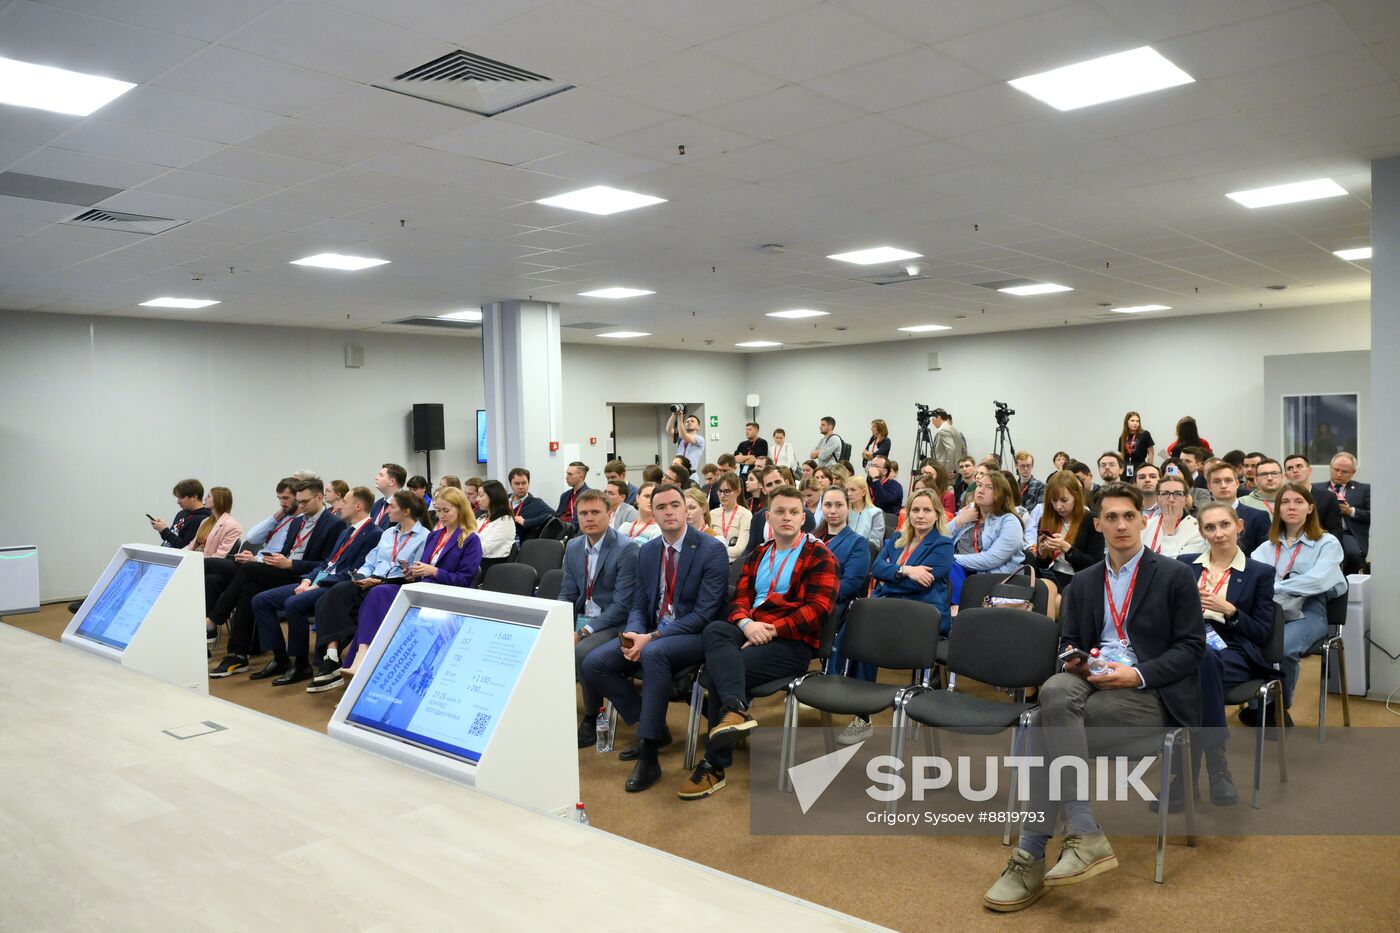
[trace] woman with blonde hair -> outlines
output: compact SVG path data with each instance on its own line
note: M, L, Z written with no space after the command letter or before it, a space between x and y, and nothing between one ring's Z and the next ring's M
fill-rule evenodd
M686 500L687 518L687 523L697 530L709 535L718 537L719 533L713 526L709 507L708 496L697 487L690 487L683 490L683 494Z
M931 604L940 610L942 631L946 633L950 626L948 577L954 563L953 546L945 513L937 495L932 490L918 489L911 495L905 509L908 518L901 532L886 541L871 570L871 576L879 582L874 591L873 596L914 599Z
M867 482L864 475L855 475L846 479L844 485L847 493L849 506L847 522L853 532L878 546L883 546L885 529L885 513L870 501Z
M231 514L233 500L230 488L219 486L210 488L204 499L204 505L211 509L211 515L200 524L195 536L184 549L192 551L202 551L205 557L221 558L226 557L243 532L241 525Z

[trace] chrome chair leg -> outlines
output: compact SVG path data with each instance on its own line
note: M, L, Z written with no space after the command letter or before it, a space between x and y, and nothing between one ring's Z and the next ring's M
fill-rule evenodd
M1166 837L1170 798L1170 782L1174 756L1175 732L1166 734L1163 740L1160 781L1160 791L1158 799L1158 824L1157 828L1154 881L1159 884L1163 883Z
M1319 684L1318 713L1318 725L1317 742L1325 745L1326 737L1326 719L1328 687L1330 676L1330 645L1329 641L1323 641L1320 658L1321 660Z
M1347 675L1345 659L1345 644L1339 635L1335 641L1335 646L1337 654L1337 661L1341 691L1341 696L1344 718L1344 727L1351 727L1349 708L1349 691L1347 681Z
M903 762L904 757L908 718L903 709L903 694L896 696L893 712L891 743L891 754L897 762ZM892 815L896 814L898 810L898 797L887 802L887 812Z
M1181 758L1183 769L1187 774L1187 779L1182 781L1185 794L1185 817L1186 843L1188 847L1195 847L1195 800L1197 789L1197 775L1191 742L1190 729L1183 729Z
M1262 686L1257 695L1260 719L1256 733L1255 754L1252 798L1251 807L1258 810L1261 806L1261 788L1265 738L1265 733L1268 726L1268 716L1271 710L1270 699L1271 693L1270 682Z
M836 750L834 725L831 713L822 709L821 716L825 751L828 755Z
M1272 682L1276 698L1275 717L1278 736L1278 747L1277 751L1279 766L1279 777L1281 783L1288 783L1286 757L1286 730L1284 721L1286 713L1284 708L1282 682L1277 680Z
M789 692L785 700L778 781L778 792L783 793L790 792L792 788L789 776L789 770L795 763L795 755L797 716L797 701L794 694Z
M691 696L687 724L687 733L684 758L684 766L687 771L691 771L695 766L699 740L699 732L704 691L697 674L691 688Z
M1011 846L1012 820L1011 814L1014 810L1017 798L1017 772L1013 770L1009 785L1006 808L1007 818L1005 822L1002 842L1004 846ZM1024 714L1013 729L1011 739L1011 754L1014 758L1023 754L1022 749L1026 718Z

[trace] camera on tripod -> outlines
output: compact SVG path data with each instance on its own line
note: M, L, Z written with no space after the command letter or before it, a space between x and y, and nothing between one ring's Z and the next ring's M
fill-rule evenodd
M924 404L915 402L917 424L921 427L926 427L930 424L932 415L932 409L928 406Z
M1017 413L1014 409L1010 409L1007 403L999 401L994 401L996 423L1000 426L1006 426L1009 422L1009 418Z

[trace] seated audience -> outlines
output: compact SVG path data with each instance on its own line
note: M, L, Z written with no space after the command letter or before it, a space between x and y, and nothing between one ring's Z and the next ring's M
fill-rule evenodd
M871 576L877 583L872 596L919 600L934 606L941 613L940 630L945 634L951 629L949 578L954 562L954 547L945 513L936 495L931 490L918 490L911 495L907 509L908 521L899 534L886 540L871 569Z
M414 475L407 480L406 487L409 491L419 495L424 501L425 507L431 516L432 506L432 499L429 484L426 478L420 475Z
M749 472L744 481L744 507L752 513L761 508L764 496L760 479L761 473L758 468Z
M200 526L212 513L203 502L205 491L201 482L194 478L179 481L171 490L179 508L173 520L168 524L162 519L150 518L151 527L160 535L162 547L184 549L194 538Z
M566 490L562 493L557 507L553 512L566 527L574 525L574 504L579 494L588 489L585 481L590 468L580 461L573 461L566 467L565 478Z
M793 478L800 480L798 481L811 479L815 476L815 472L819 465L815 459L810 459L802 462L800 466L799 474Z
M1062 470L1069 470L1067 465L1073 459L1066 451L1060 450L1055 453L1052 458L1052 468L1051 475ZM1048 474L1046 479L1048 480Z
M1257 488L1255 477L1258 465L1267 457L1261 452L1256 451L1245 454L1240 464L1241 469L1236 471L1241 477L1241 491L1238 497L1243 501L1247 494Z
M1062 638L1066 645L1085 651L1098 647L1110 670L1093 676L1080 658L1073 658L1039 689L1040 716L1031 745L1046 762L1063 756L1085 761L1089 755L1087 727L1199 726L1202 718L1199 673L1204 645L1201 603L1193 575L1184 565L1152 553L1142 545L1141 492L1134 486L1118 482L1103 488L1096 524L1106 540L1107 557L1101 572L1096 564L1082 572L1085 577L1104 577L1104 597L1071 598L1062 616ZM995 911L1016 911L1033 904L1051 886L1074 884L1117 866L1116 857L1087 800L1075 799L1071 781L1064 807L1067 825L1057 864L1046 872L1046 846L1059 821L1060 804L1050 800L1049 767L1030 770L1030 799L1022 803L1037 818L1023 825L1019 841L1002 875L985 894L984 905Z
M596 648L583 662L583 677L588 690L611 701L623 722L637 725L638 745L623 750L619 758L638 762L624 786L628 792L641 792L653 786L662 775L657 753L673 741L665 723L674 673L704 660L703 628L712 620L721 617L728 589L728 563L724 546L716 539L687 526L685 496L676 486L665 484L653 490L651 506L662 535L641 545L638 556L637 581L626 627L619 639ZM643 688L639 693L631 678L640 672Z
M332 516L341 517L341 507L345 497L349 492L349 487L345 480L335 479L326 484L325 508L330 509Z
M273 680L274 687L295 682L286 676L291 669L289 654L298 659L303 670L310 668L307 653L310 637L310 617L316 614L317 606L336 584L347 581L355 568L359 567L368 553L378 544L382 531L369 517L375 501L373 494L365 487L356 487L343 498L340 518L345 524L326 558L304 574L297 583L288 583L262 592L253 598L251 607L261 647L274 652L274 660L282 663L282 673ZM324 652L326 639L320 634L327 630L322 626L318 638L318 657ZM287 628L285 641L277 617L279 612L285 616Z
M1066 467L1067 471L1071 472L1080 482L1085 494L1086 506L1092 511L1096 505L1098 491L1100 488L1099 484L1093 482L1093 472L1087 465L1079 461L1071 460Z
M1283 464L1286 482L1299 483L1313 489L1315 507L1322 529L1343 543L1344 553L1347 545L1343 538L1341 510L1339 500L1333 495L1320 495L1317 487L1313 485L1311 478L1311 466L1305 454L1294 453L1286 456ZM1352 573L1357 571L1349 568L1349 561L1344 560L1343 565L1344 573Z
M600 493L590 490L580 494L577 506L580 533L567 542L564 557L564 577L558 599L571 605L574 613L574 646L576 677L582 688L583 711L578 733L578 747L585 748L596 743L596 719L604 705L604 700L583 677L583 662L592 651L616 639L627 618L634 596L638 549L608 525L605 504Z
M1249 493L1238 499L1240 507L1262 510L1272 518L1275 506L1274 499L1278 490L1284 481L1283 467L1278 461L1268 457L1262 457L1254 465L1253 473L1246 483L1250 488Z
M274 552L265 545L260 552L261 561L244 561L206 620L206 632L227 621L230 627L226 656L208 676L217 678L226 677L248 669L256 632L251 600L261 592L289 584L296 584L302 575L312 570L326 558L344 527L344 522L324 509L324 484L319 480L304 480L296 484L295 497L298 514L291 520L279 551Z
M720 539L724 542L731 563L743 554L749 537L753 516L751 511L740 503L741 482L737 473L722 474L716 484L720 506L711 512L711 525L718 530Z
M342 670L348 666L353 674L363 661L364 649L371 644L402 584L420 582L465 588L473 585L482 561L482 547L474 515L464 494L458 489L442 490L435 506L440 516L437 528L425 537L416 557L399 556L398 561L404 572L396 580L385 578L379 584L363 590L353 640L337 660L327 657L318 661L309 692L332 689L342 682ZM327 604L333 627L327 631L341 633L348 629L349 618L338 604ZM296 663L287 677L295 677Z
M870 502L890 516L896 516L903 506L904 491L900 483L894 477L888 457L878 456L870 460L867 472L867 480Z
M692 487L684 490L686 501L687 524L698 531L713 537L719 538L719 532L712 527L711 514L708 504L708 496L698 488Z
M1353 481L1357 470L1357 460L1353 454L1343 451L1334 455L1329 462L1329 482L1313 484L1312 489L1315 499L1327 494L1334 498L1339 509L1342 534L1339 540L1345 555L1344 565L1347 573L1360 572L1367 559L1369 551L1370 501L1371 484Z
M645 480L638 490L636 501L638 517L618 530L628 541L642 544L661 535L661 529L656 522L651 509L651 496L659 484Z
M814 534L825 543L837 561L840 582L836 600L836 612L841 616L853 600L866 592L870 576L871 558L869 541L846 523L850 514L848 494L836 487L832 487L823 493L821 508L823 517ZM870 737L871 727L867 720L856 716L837 739L843 744L851 744ZM841 629L838 628L827 670L840 674L844 663L840 656ZM876 670L864 664L854 664L847 674L871 681L875 679Z
M225 558L242 534L242 527L231 514L233 502L231 490L226 487L216 486L210 488L203 501L203 506L211 512L199 525L194 536L183 549L202 552L206 558Z
M644 482L650 482L659 485L664 481L664 473L658 464L647 464L642 469L642 478Z
M1137 466L1134 473L1133 482L1143 494L1143 513L1144 519L1149 520L1155 517L1160 509L1157 497L1157 487L1161 477L1161 472L1155 464L1145 463Z
M1327 600L1347 592L1347 583L1341 568L1344 555L1341 544L1323 530L1317 518L1312 490L1301 484L1285 483L1278 491L1274 516L1266 539L1251 555L1252 559L1271 565L1275 570L1274 600L1283 609L1285 620L1283 675L1286 707L1290 707L1299 673L1299 659L1327 630ZM1240 719L1248 725L1257 725L1257 711L1252 719L1245 710ZM1285 725L1292 726L1291 716L1286 716Z
M1209 453L1205 448L1198 446L1191 446L1182 450L1178 458L1187 472L1188 476L1197 488L1209 488L1207 474L1205 470L1206 462L1209 458Z
M713 475L704 490L708 497L711 510L719 507L718 488L718 481L722 476L731 474L742 480L738 471L737 461L733 455L726 453L720 455Z
M1181 474L1167 474L1160 479L1157 486L1158 513L1145 523L1142 541L1151 551L1170 557L1175 557L1183 553L1199 553L1205 549L1205 542L1200 536L1196 518L1188 514L1190 498L1186 479Z
M609 506L609 525L614 528L619 528L623 525L636 519L639 513L635 507L627 502L631 489L624 480L609 480L603 489L603 493Z
M1100 476L1105 485L1117 482L1123 479L1125 464L1123 457L1117 451L1109 451L1102 454L1097 462Z
M709 731L703 758L677 792L681 800L700 800L723 788L736 741L757 725L748 711L750 687L780 678L803 674L820 646L823 622L834 609L839 588L838 565L831 551L815 538L800 531L805 518L800 498L792 487L780 487L770 493L767 512L773 539L747 556L726 618L712 620L703 628L703 656L711 686L708 699ZM829 490L831 498L844 498L844 489Z
M493 478L482 483L478 503L481 513L476 530L481 542L483 561L508 559L516 541L516 525L508 494L504 486Z
M815 477L802 480L798 487L805 509L810 513L815 513L819 506L822 487Z
M374 484L380 495L371 514L371 520L383 530L393 524L387 513L388 502L394 493L404 488L407 481L407 473L404 467L395 463L384 463L376 475Z
M1023 526L1013 509L1013 490L1001 471L992 471L977 480L973 502L959 512L949 527L949 534L954 544L954 559L968 574L982 572L1007 573L1019 567L1024 561L1023 540Z
M1066 470L1052 475L1044 487L1045 501L1031 511L1024 537L1027 563L1051 576L1061 592L1073 581L1077 573L1102 561L1104 552L1103 537L1094 526L1093 517L1084 504L1082 487L1077 479Z
M627 492L625 500L627 505L635 506L637 487L627 481L627 465L621 459L615 459L607 462L604 467L604 477L608 482L619 481L623 483Z
M203 565L205 580L206 616L212 616L214 607L242 564L262 560L261 549L279 552L286 535L286 531L297 511L293 478L286 477L278 481L276 488L278 506L273 514L247 531L239 551L223 558L205 558ZM216 629L205 632L212 642Z
M976 473L977 462L969 456L963 456L957 462L957 475L953 482L953 489L956 506L955 511L961 508L969 502L975 489Z
M1033 476L1035 461L1031 453L1025 450L1016 452L1015 461L1017 480L1016 488L1021 506L1030 512L1044 500L1046 484Z
M849 515L847 520L854 534L873 543L878 547L883 546L886 520L886 513L870 501L867 492L868 488L866 478L861 475L853 475L845 481L844 485L847 496Z
M693 485L689 469L681 463L673 463L665 472L663 482L678 486L683 490ZM676 458L679 460L684 458Z
M1227 503L1239 513L1244 526L1240 536L1240 547L1252 555L1268 536L1270 523L1267 514L1255 509L1241 509L1237 497L1239 481L1234 467L1222 460L1213 463L1206 472L1210 491L1216 501Z
M764 542L771 539L772 530L767 521L766 508L754 513L750 526L750 536L745 548L745 553L751 552ZM793 485L786 481L781 468L770 466L761 478L766 498L775 489L785 485ZM815 526L815 518L813 513L808 509L803 531L811 531Z
M510 505L516 530L517 539L526 540L538 537L541 529L555 514L544 501L530 493L531 474L527 468L517 467L509 471L508 478L512 491Z

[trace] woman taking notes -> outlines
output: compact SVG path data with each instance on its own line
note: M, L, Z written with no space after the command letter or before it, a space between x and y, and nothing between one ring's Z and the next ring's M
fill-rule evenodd
M1189 493L1186 479L1178 474L1163 475L1157 489L1160 512L1153 518L1148 520L1142 534L1143 544L1152 551L1168 557L1175 557L1183 553L1200 553L1207 547L1200 535L1196 519L1186 513Z

